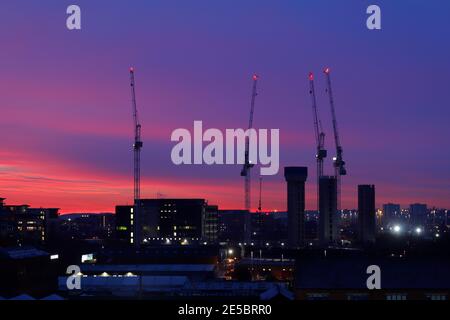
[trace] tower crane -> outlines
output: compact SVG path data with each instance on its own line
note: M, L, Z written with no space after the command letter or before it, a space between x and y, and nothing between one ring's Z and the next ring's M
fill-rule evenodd
M316 153L317 171L317 210L319 210L319 187L320 179L323 175L323 165L324 159L327 155L327 150L324 149L325 138L325 134L322 128L321 122L319 119L316 100L314 81L314 76L311 71L309 74L310 96L311 95L313 114L314 126L316 142L317 149Z
M258 208L258 212L261 213L262 209L262 178L260 175L259 182L259 199Z
M134 68L132 67L129 69L130 73L130 80L132 103L132 109L134 125L134 142L133 146L134 154L134 209L133 213L134 219L133 226L134 236L131 237L131 243L134 243L136 247L139 247L141 239L140 236L141 231L140 226L140 159L140 153L143 143L141 140L141 125L139 121L138 113L137 108L135 90L135 85Z
M336 150L336 155L333 159L334 169L335 167L335 173L337 188L337 208L340 209L340 202L341 176L348 174L345 167L345 162L343 159L343 149L340 142L335 111L333 95L332 90L330 72L330 68L324 68L324 73L326 77L327 89L331 111L332 116L332 120Z
M245 197L245 209L250 211L251 207L251 182L250 169L255 165L250 162L249 155L249 148L250 136L251 132L250 130L253 126L253 117L255 104L255 100L257 95L257 82L259 78L255 73L252 77L253 83L251 102L250 114L248 126L249 131L249 135L246 139L245 150L245 155L244 164L240 174L241 176L245 177L245 183L244 187Z

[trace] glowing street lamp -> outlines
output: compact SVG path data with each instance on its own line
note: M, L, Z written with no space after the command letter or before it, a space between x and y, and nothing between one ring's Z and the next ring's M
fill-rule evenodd
M394 233L400 233L401 231L401 226L399 225L395 225L393 228Z

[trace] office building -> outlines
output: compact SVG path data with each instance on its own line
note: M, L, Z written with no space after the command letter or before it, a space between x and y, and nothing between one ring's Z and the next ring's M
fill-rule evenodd
M134 206L116 206L116 230L118 239L125 240L130 243L137 241L145 242L158 241L163 241L188 244L192 241L214 241L217 237L217 207L208 205L204 199L140 199L140 211L141 239L136 239L133 231L136 220Z
M0 245L24 245L29 244L33 245L38 244L45 244L50 242L55 239L59 214L57 208L30 208L29 205L6 205L3 197L0 202Z

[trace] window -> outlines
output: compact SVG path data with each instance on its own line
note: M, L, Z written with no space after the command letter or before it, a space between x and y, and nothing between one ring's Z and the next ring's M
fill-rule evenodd
M426 297L428 300L441 300L439 301L447 300L447 296L446 294L434 293L430 293L432 294L427 294Z
M306 295L306 299L309 300L328 300L329 296L329 294L327 293L309 293Z
M368 300L369 296L368 294L364 293L351 293L347 295L347 300L358 301L364 300Z
M397 301L402 300L407 300L407 294L401 293L395 293L391 294L387 294L386 296L386 300L393 300Z

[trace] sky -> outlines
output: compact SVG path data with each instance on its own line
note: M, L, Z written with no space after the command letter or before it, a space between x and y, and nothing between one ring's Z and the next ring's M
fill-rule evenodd
M172 131L178 128L192 129L194 120L202 120L204 128L245 128L248 120L253 72L260 76L254 119L255 128L280 129L280 171L276 176L264 176L262 205L264 210L286 210L286 187L283 175L283 166L306 166L310 169L307 184L307 209L315 209L315 146L312 114L307 75L311 71L316 74L316 90L319 111L326 135L326 146L330 155L325 163L325 172L332 175L333 132L322 70L327 66L331 68L337 118L348 174L342 181L342 208L356 208L358 184L376 184L376 206L390 201L405 206L418 201L433 206L450 208L450 107L449 103L450 51L450 1L325 0L309 1L292 0L162 1L116 1L58 0L40 1L2 0L0 4L0 196L9 204L29 204L36 207L58 207L63 212L113 212L116 204L131 204L133 196L133 127L129 86L129 66L135 66L137 99L143 135L141 197L181 197L206 198L210 203L226 209L243 207L244 182L238 165L174 165L170 159ZM366 28L366 8L371 4L380 5L382 12L382 30L371 31ZM66 9L72 3L81 7L82 30L69 31L66 27ZM258 206L258 171L253 169L252 208Z

